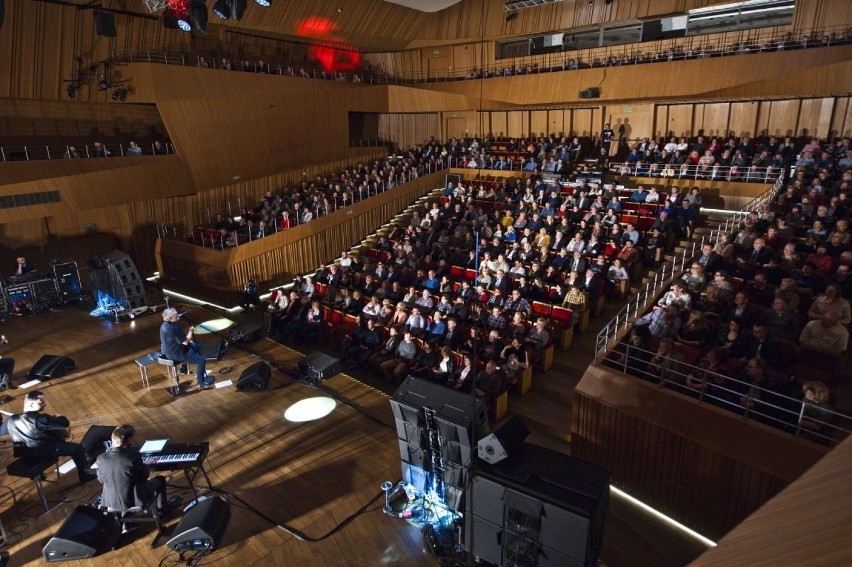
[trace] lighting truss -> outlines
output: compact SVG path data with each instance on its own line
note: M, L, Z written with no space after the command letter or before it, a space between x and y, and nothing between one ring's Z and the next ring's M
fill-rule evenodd
M165 9L167 5L167 0L142 0L145 5L146 5L150 12L154 12Z
M504 5L504 11L513 11L519 9L533 7L545 4L555 3L557 2L561 2L564 0L518 0L513 2L509 2Z

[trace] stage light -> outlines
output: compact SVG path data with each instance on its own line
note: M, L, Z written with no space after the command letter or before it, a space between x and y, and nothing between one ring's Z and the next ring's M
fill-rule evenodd
M208 21L208 16L206 4L200 0L192 0L190 3L189 10L190 20L194 31L202 33L207 33L206 28Z
M230 9L232 18L236 20L240 20L241 19L246 8L246 0L226 0Z
M231 15L231 11L226 0L217 0L212 9L213 13L218 17L223 20L227 20Z
M289 421L298 423L316 420L324 417L331 413L336 406L335 400L331 398L323 396L306 398L290 406L284 413L284 418Z
M255 0L257 4L263 7L270 7L271 4L271 0Z

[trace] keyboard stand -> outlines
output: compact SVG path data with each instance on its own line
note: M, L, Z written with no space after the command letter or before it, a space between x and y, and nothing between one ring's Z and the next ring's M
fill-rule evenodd
M199 487L203 490L214 490L203 464L203 460L197 467L186 467L183 471L189 486L193 492L194 498L197 501L199 497L198 490L194 482L198 474L201 473L206 483L207 487Z

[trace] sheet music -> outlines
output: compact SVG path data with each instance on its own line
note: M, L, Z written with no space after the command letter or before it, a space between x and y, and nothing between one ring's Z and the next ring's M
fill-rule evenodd
M162 451L169 439L155 439L153 440L146 440L144 444L139 448L140 453L152 453Z

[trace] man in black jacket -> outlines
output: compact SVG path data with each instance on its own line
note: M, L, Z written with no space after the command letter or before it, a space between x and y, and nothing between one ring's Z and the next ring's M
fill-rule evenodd
M76 466L81 485L96 477L86 471L87 465L84 449L80 444L63 441L70 423L66 416L43 414L46 401L43 392L35 390L27 393L24 399L23 413L12 415L2 429L8 432L15 446L15 453L29 463L35 463L49 458L61 456L71 456Z
M135 506L143 506L155 497L158 514L162 520L168 511L168 505L166 499L166 479L162 475L149 479L150 469L144 464L139 450L131 446L136 430L130 425L123 425L116 428L111 434L111 448L97 458L97 477L103 485L102 505L119 510L126 510Z

